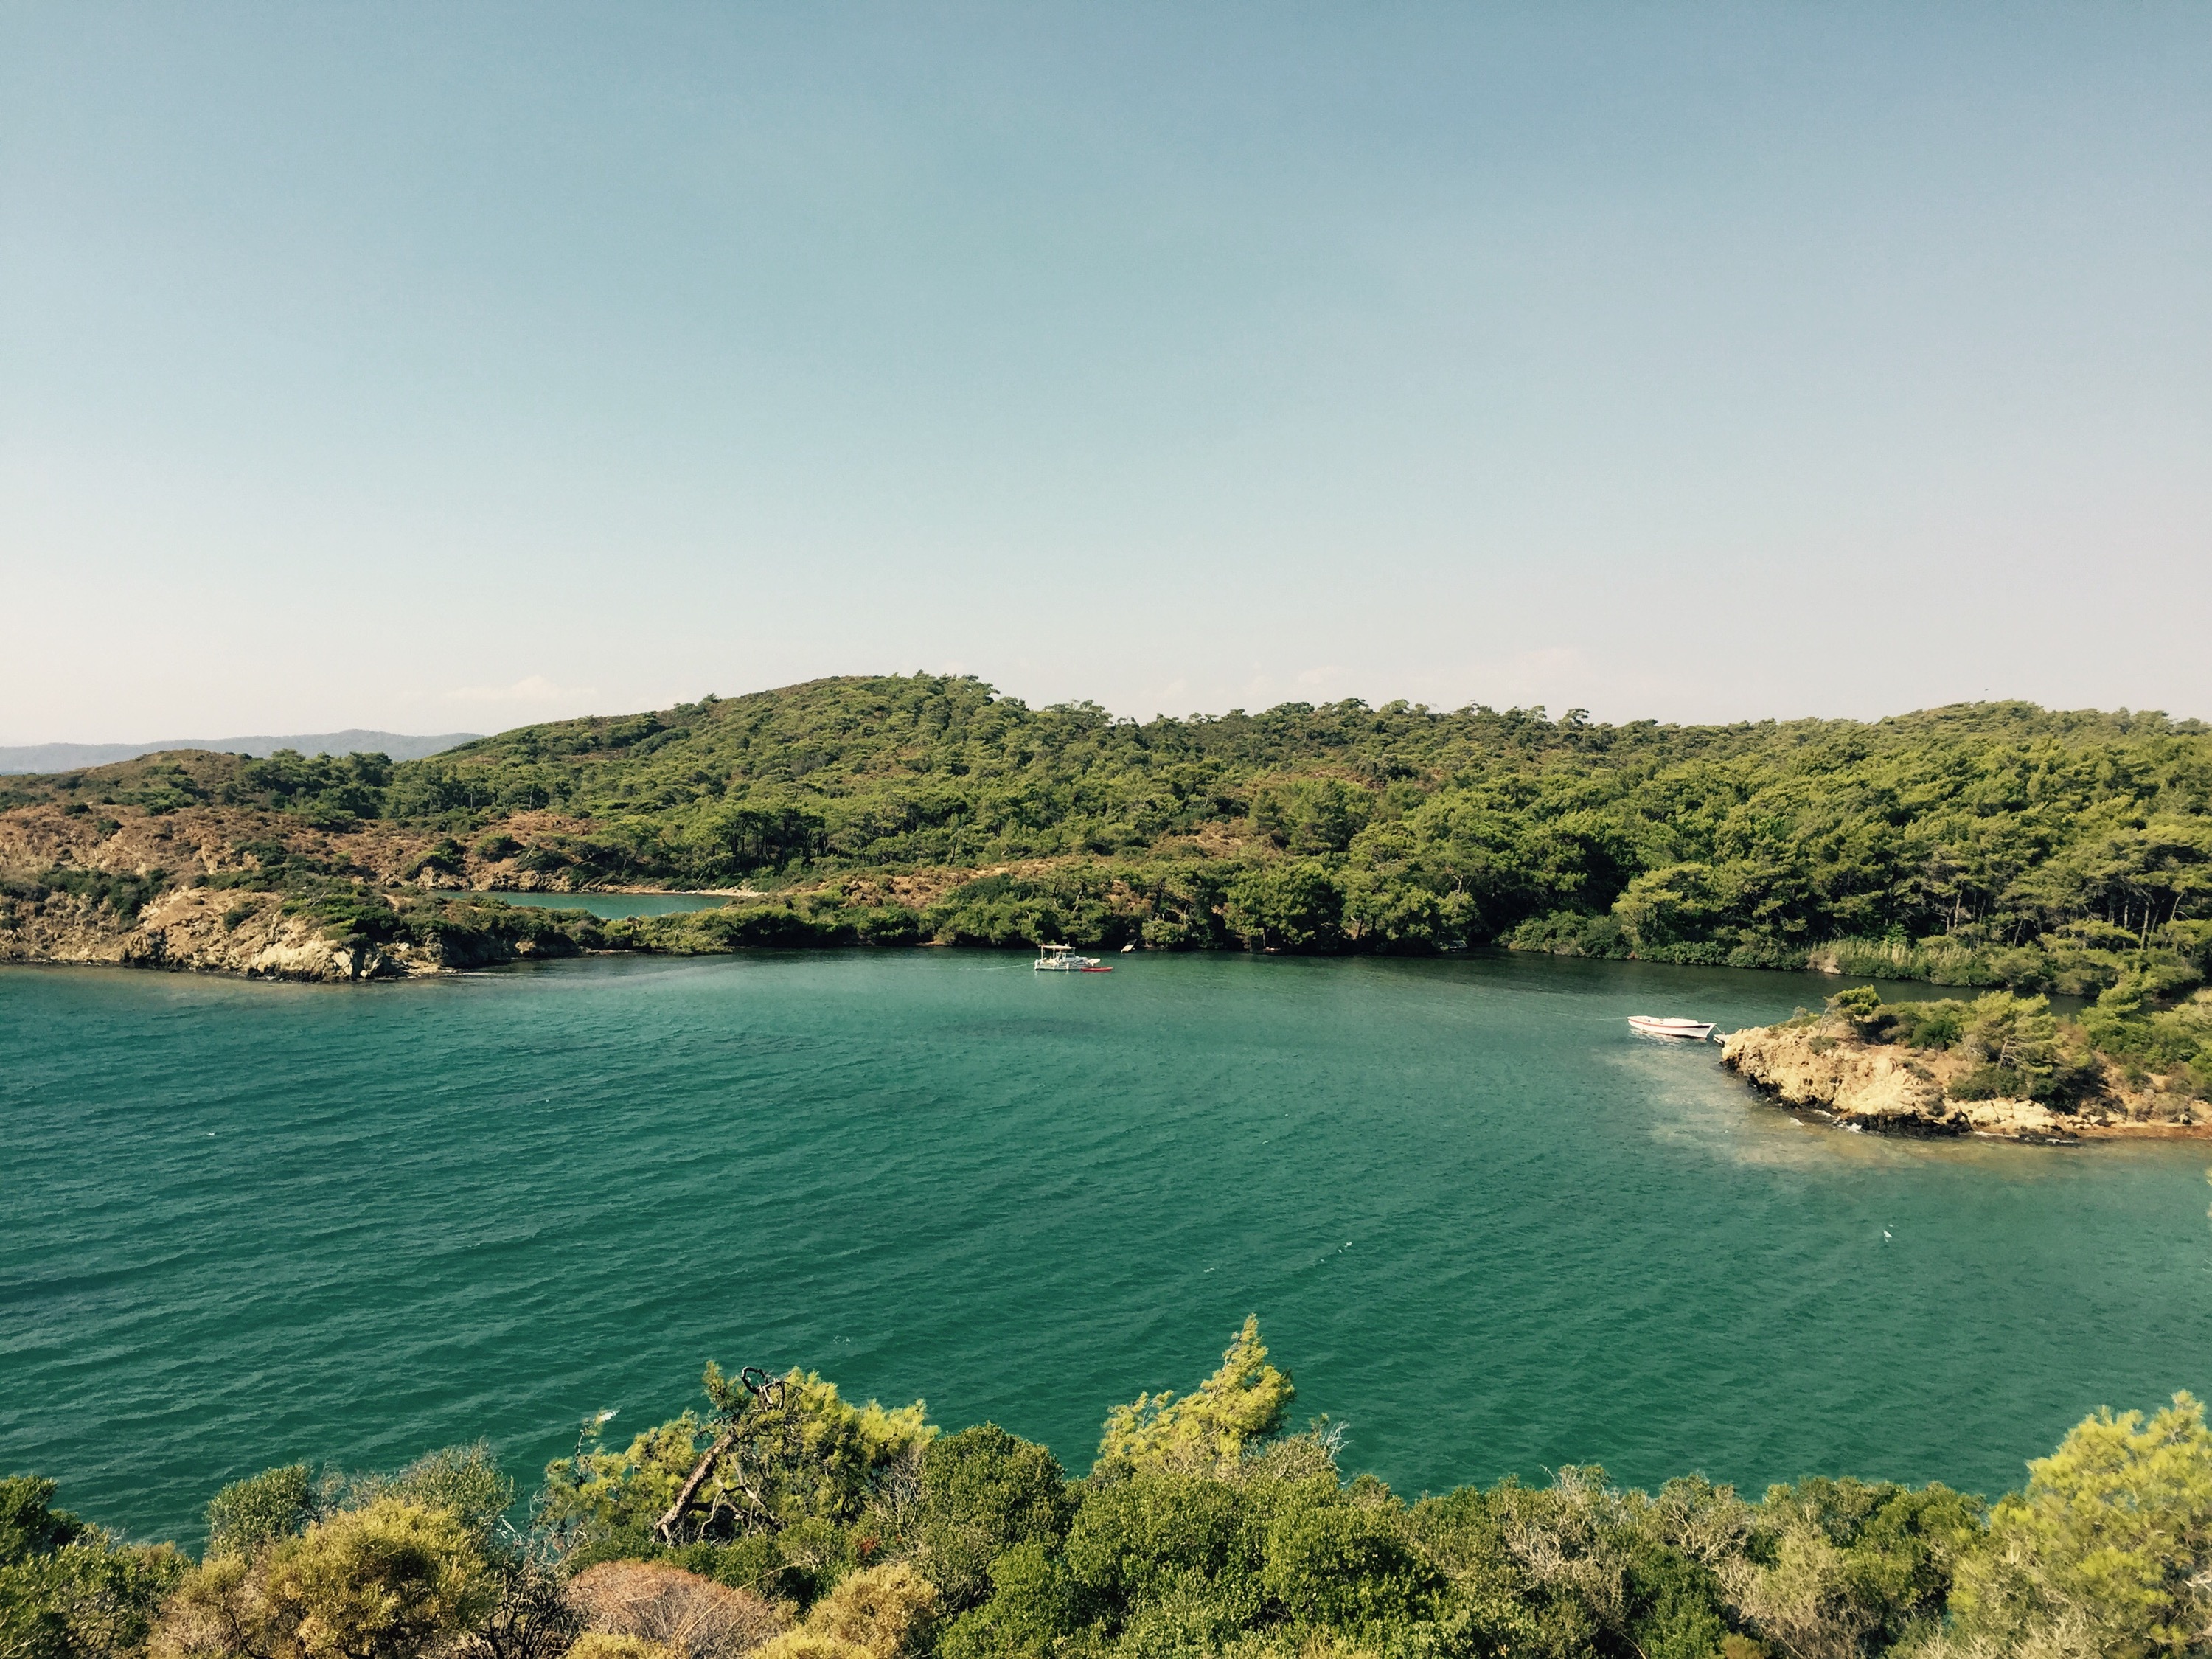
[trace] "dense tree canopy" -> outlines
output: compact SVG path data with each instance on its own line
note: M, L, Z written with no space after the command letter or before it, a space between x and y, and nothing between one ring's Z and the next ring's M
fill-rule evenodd
M1088 703L1033 710L969 678L836 680L623 719L526 728L392 770L380 810L410 819L544 806L591 821L592 831L544 848L586 879L616 875L680 882L790 881L845 872L1075 860L1129 888L1194 887L1141 905L1160 943L1260 942L1291 948L1434 948L1514 935L1554 948L1765 964L1843 939L1985 956L2038 947L2078 976L2089 957L2159 938L2202 947L2212 910L2212 732L2154 715L2055 714L2014 703L1960 707L1877 722L1803 721L1702 728L1547 720L1540 711L1288 704L1261 714L1118 722ZM1054 882L1016 875L1015 884L1060 902Z
M2093 994L2154 958L2203 975L2212 956L2212 729L2154 714L2056 713L2015 702L1964 705L1878 720L1611 726L1534 711L1335 703L1134 723L1084 702L1035 710L969 678L837 678L641 714L526 726L432 758L171 756L9 786L6 799L173 812L195 803L257 811L281 844L286 825L386 825L415 837L400 880L456 884L747 886L778 901L779 912L689 937L689 949L799 939L1004 943L1034 940L1304 951L1438 951L1492 941L1562 953L1846 971ZM61 869L34 876L51 890L96 878Z

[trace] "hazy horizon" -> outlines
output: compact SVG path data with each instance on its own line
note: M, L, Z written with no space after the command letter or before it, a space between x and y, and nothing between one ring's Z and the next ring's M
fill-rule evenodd
M471 732L409 734L364 728L343 728L334 732L239 734L218 738L171 738L103 744L82 744L63 740L22 745L0 744L0 774L44 774L85 769L171 750L198 750L264 757L288 747L307 754L384 753L394 761L424 758L487 734Z
M216 739L114 739L97 744L64 738L0 745L0 770L23 769L8 765L9 757L36 749L136 748L142 755L171 748L201 747L228 752L244 744L243 752L265 753L272 744L312 739L320 743L333 738L357 737L394 739L416 744L435 741L451 746L543 721L532 719L497 726L484 732L413 733L344 726L333 732L288 735L270 733ZM1832 714L1816 711L1752 714L1706 720L1665 721L1662 724L1721 726L1767 720L1785 724L1802 720L1856 720L1871 721L1911 714L1951 705L1929 705L1885 710L1874 715ZM543 719L607 718L668 710L680 702L692 702L709 694L729 701L749 695L789 689L806 682L793 682L783 686L748 688L738 691L708 691L648 706L580 709L573 715L549 716ZM1210 709L1159 711L1158 717L1191 719L1215 718L1235 713L1258 714L1283 702L1319 702L1352 699L1378 708L1390 699L1362 696L1356 689L1347 689L1331 698L1287 698L1271 703ZM2114 705L2094 712L2143 715L2161 714L2179 721L2203 718L2172 710ZM1495 708L1539 708L1552 719L1559 719L1580 705L1563 706L1495 704ZM1620 724L1655 716L1629 714L1618 717L1592 715L1599 724ZM1960 704L2033 701L1994 696L1984 699L1960 699ZM2056 714L2093 710L2092 704L2065 708L2039 704ZM1020 696L985 675L977 677L1001 695ZM1443 713L1470 706L1466 702L1425 705ZM426 750L393 758L416 758L442 750ZM1046 705L1026 697L1023 701L1033 708ZM72 763L64 769L106 762ZM842 678L872 678L863 675Z
M1034 705L1085 697L1132 717L1340 699L1585 708L1604 720L1873 717L1982 698L2212 717L2212 9L2191 5L1495 8L1027 7L314 9L220 3L198 9L0 7L0 588L15 624L0 664L0 744L135 742L160 731L495 730L872 670L971 672Z

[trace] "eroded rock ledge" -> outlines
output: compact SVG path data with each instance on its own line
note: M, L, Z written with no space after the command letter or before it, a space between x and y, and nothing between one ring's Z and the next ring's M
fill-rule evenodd
M2060 1143L2103 1138L2212 1135L2212 1123L2198 1119L2204 1104L2154 1091L2136 1090L2108 1067L2100 1097L2068 1111L2021 1097L1966 1100L1951 1097L1946 1088L1966 1066L1954 1055L1861 1041L1837 1029L1837 1021L1747 1029L1727 1038L1722 1062L1785 1106L1815 1111L1844 1126L1885 1133L1933 1136L1975 1134L2027 1141Z
M406 977L451 969L438 945L335 940L313 920L285 914L278 896L184 889L161 893L133 917L118 916L110 908L60 894L37 903L16 903L0 938L0 963L122 966L234 975L252 978L334 982Z

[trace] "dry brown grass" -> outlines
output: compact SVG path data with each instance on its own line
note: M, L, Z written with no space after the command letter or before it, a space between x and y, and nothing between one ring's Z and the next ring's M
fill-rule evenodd
M673 1649L637 1637L617 1635L589 1630L581 1634L567 1650L567 1659L673 1659Z
M866 1650L823 1632L802 1626L781 1634L759 1650L758 1659L872 1659Z
M750 1591L734 1589L663 1563L607 1562L586 1570L570 1583L569 1594L584 1617L587 1630L611 1637L628 1637L666 1648L678 1659L737 1659L787 1628L791 1621L786 1611Z

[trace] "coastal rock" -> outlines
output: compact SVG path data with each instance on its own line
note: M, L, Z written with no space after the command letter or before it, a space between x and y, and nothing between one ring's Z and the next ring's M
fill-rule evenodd
M1850 1042L1805 1028L1775 1026L1736 1032L1726 1041L1722 1061L1789 1104L1826 1111L1841 1119L1864 1121L1871 1127L1956 1133L1965 1126L1951 1122L1953 1113L1935 1076L1901 1051Z
M419 944L404 941L348 945L317 917L284 911L284 897L256 884L205 885L205 882L254 872L272 855L353 880L363 892L387 894L491 889L556 890L568 882L468 852L457 872L423 861L441 840L437 831L370 821L328 828L246 808L208 805L160 811L102 801L73 811L50 802L0 811L0 963L128 966L289 980L356 982L452 971L545 952L545 941L480 936L459 945L442 932ZM56 875L131 878L154 890L135 913L125 914L88 892L61 890ZM575 833L580 821L539 813L514 815L506 822L520 835L550 837Z
M2021 1139L2051 1140L2071 1139L2105 1127L2102 1115L2063 1115L2038 1103L2023 1099L2001 1097L1978 1101L1951 1103L1954 1114L1973 1133Z
M2212 1126L2197 1121L2202 1104L2158 1089L2156 1079L2137 1085L2107 1066L2099 1097L2069 1111L2024 1098L1956 1099L1945 1086L1968 1067L1957 1055L1863 1042L1841 1021L1828 1019L1743 1030L1726 1039L1721 1062L1784 1105L1819 1112L1846 1126L1890 1133L1930 1135L1972 1134L2036 1142L2212 1133Z
M405 948L356 952L331 941L312 920L284 914L275 896L183 888L161 894L128 921L100 905L57 892L33 903L15 902L0 933L0 961L125 966L232 974L257 978L332 981L400 976L438 969L434 962L414 960Z

